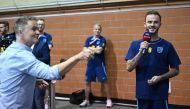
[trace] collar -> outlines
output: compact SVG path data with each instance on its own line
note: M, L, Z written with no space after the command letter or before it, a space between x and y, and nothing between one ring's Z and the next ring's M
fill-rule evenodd
M91 40L96 40L94 39L99 40L100 40L100 36L98 37L93 36Z
M9 46L12 48L18 49L25 50L32 52L32 49L24 44L18 42L14 42Z

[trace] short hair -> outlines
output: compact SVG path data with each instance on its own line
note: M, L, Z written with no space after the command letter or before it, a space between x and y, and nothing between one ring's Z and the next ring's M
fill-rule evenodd
M44 22L45 22L45 19L43 18L39 18L38 21L40 20Z
M5 20L1 21L0 20L0 24L4 24L4 26L9 28L9 22Z
M99 26L102 31L102 27L100 23L96 23L95 25L94 23L93 29L95 26Z
M158 11L152 10L150 11L148 11L145 16L145 20L146 22L146 17L149 15L158 15L160 19L161 22L161 16Z
M27 16L23 16L19 18L18 18L15 23L14 28L15 35L16 34L18 34L20 30L24 30L26 25L28 24L28 21L33 21L31 20L37 21L37 18L35 17Z

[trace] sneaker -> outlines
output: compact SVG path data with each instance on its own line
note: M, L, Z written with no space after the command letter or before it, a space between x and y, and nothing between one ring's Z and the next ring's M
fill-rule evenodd
M80 105L80 107L86 107L90 105L89 101L88 100L84 100Z
M113 107L113 105L111 99L108 99L107 102L106 107L109 108Z
M48 104L45 104L45 109L48 109Z

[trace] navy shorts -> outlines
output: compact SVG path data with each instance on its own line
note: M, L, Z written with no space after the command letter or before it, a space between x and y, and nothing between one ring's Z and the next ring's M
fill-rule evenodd
M138 99L137 102L137 109L168 109L168 101L166 100L150 100Z
M106 69L104 64L102 62L102 65L98 65L94 66L96 65L87 66L86 72L85 79L87 82L94 82L92 81L96 82L96 78L97 78L99 82L105 82L107 80Z

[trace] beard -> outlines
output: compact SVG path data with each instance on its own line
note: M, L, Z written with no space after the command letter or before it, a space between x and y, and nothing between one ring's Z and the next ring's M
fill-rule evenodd
M146 31L152 34L153 35L159 34L158 33L159 28L151 27L148 28L147 26ZM153 31L151 30L154 29Z

